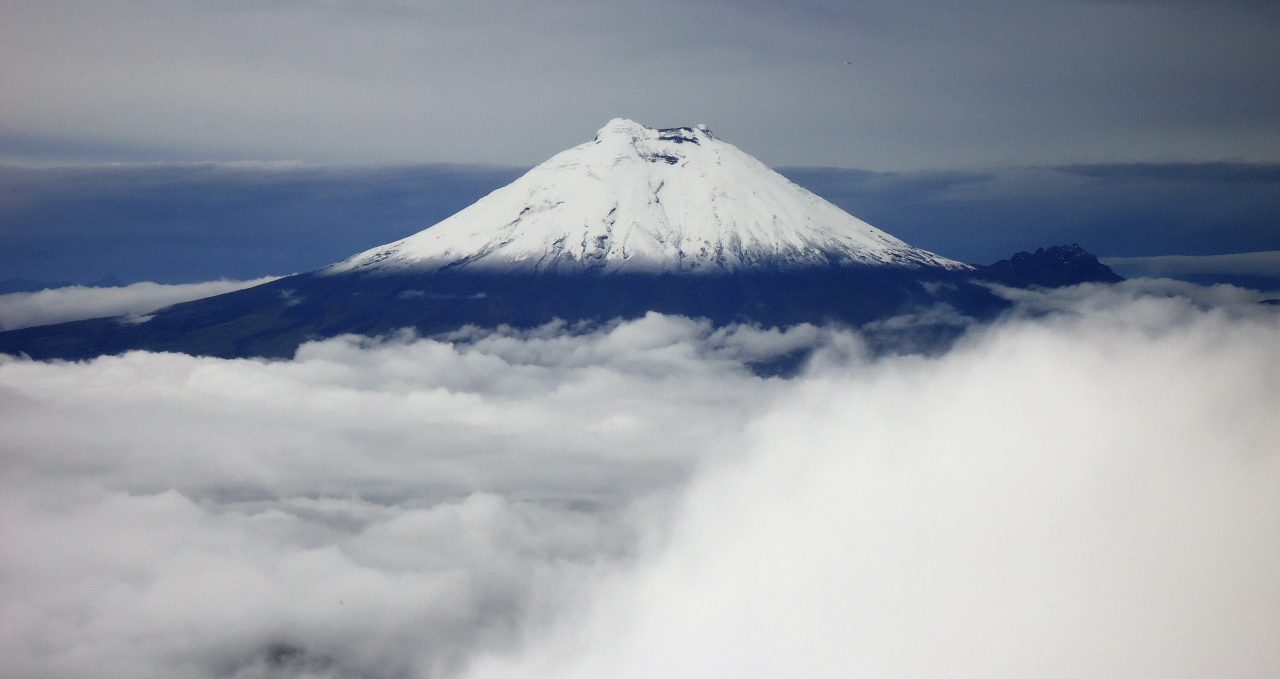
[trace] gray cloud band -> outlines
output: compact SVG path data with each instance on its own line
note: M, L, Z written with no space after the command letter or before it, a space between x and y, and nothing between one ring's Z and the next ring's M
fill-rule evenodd
M123 159L307 160L313 162L497 162L528 165L585 138L605 120L622 115L658 126L706 123L771 165L825 165L890 170L1167 159L1276 161L1280 153L1274 126L1280 100L1274 39L1280 19L1274 3L1104 2L1032 0L1012 12L1000 3L915 1L761 3L718 0L636 3L565 1L492 7L428 2L133 3L105 5L54 1L6 3L0 23L0 77L7 91L0 118L9 154L82 158L85 151Z

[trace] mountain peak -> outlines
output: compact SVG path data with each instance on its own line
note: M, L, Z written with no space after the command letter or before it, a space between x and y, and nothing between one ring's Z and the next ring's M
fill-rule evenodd
M711 140L715 138L706 125L700 123L692 127L650 128L632 120L624 118L614 118L597 132L595 139L597 143L607 140L621 140L625 143L634 143L641 140L666 141L674 143L688 143L699 144L704 140Z
M859 265L964 268L962 264L914 247L856 218L783 177L744 152L714 136L705 126L650 128L629 119L615 118L601 128L592 141L561 152L516 180L442 222L402 240L375 248L326 268L325 273L447 270L526 271L570 273L574 271L724 273L745 269Z
M980 277L1020 287L1036 286L1047 287L1059 287L1089 282L1115 283L1123 279L1093 255L1077 244L1073 243L1069 245L1058 245L1047 248L1039 248L1034 252L1019 251L1010 258L979 268Z

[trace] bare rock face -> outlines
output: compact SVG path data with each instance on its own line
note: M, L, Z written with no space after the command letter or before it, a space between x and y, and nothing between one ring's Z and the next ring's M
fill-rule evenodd
M857 218L794 183L702 127L651 129L629 120L615 119L606 124L592 141L561 152L516 180L445 220L407 238L365 251L325 269L330 273L453 269L568 273L591 270L614 273L727 273L762 267L793 268L838 265L885 265L965 270L968 266L912 246Z
M1038 248L1035 252L1020 252L1007 259L977 269L977 277L1015 286L1059 287L1087 282L1115 283L1124 280L1078 244Z

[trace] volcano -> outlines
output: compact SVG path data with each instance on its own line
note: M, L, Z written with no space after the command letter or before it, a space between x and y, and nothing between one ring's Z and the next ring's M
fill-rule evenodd
M265 285L160 309L144 319L95 319L0 333L0 353L24 353L34 358L82 358L137 349L232 357L289 357L302 342L346 334L378 335L408 328L424 335L470 326L532 327L556 320L598 322L658 312L706 318L719 324L741 322L778 326L807 322L858 325L940 305L975 317L997 313L1004 303L976 281L985 271L911 245L851 215L772 170L702 126L655 129L621 118L610 121L588 142L562 152L456 214L424 230L312 272L286 277ZM1079 283L1068 270L1052 280ZM1019 284L1001 269L1001 284Z
M970 267L909 245L855 217L792 182L735 147L716 138L705 126L653 130L626 119L614 119L599 131L593 141L559 153L520 178L438 224L402 240L364 252L326 269L326 273L467 270L475 271L580 273L588 270L613 273L726 273L763 268L784 269L854 265L890 265L961 270Z

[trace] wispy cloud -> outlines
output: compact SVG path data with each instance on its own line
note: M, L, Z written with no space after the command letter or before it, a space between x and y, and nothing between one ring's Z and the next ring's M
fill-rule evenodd
M1218 275L1247 276L1280 281L1280 251L1271 251L1192 256L1117 257L1104 259L1104 263L1126 276L1165 276Z
M0 294L0 331L83 319L122 316L124 322L145 322L147 313L170 305L225 293L273 281L279 277L266 277L245 281L221 280L202 283L170 285L146 282L114 287L97 287L73 286L30 292Z
M1268 413L1280 403L1280 362L1274 357L1280 316L1247 306L1206 310L1182 298L1139 294L1080 300L1064 314L1000 324L938 361L898 360L869 364L835 361L800 382L751 426L747 450L703 469L681 506L670 543L594 589L592 610L513 657L494 654L479 663L469 677L838 676L1191 676L1205 672L1264 678L1280 667L1280 653L1269 640L1280 626L1279 586L1270 575L1280 564L1280 540L1271 529L1280 519L1280 426Z

